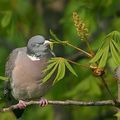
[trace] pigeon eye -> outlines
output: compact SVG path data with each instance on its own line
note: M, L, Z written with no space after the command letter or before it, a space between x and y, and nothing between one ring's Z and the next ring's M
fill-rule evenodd
M41 45L38 43L34 45L37 47L39 47Z
M35 44L31 44L31 47L35 47L37 45Z

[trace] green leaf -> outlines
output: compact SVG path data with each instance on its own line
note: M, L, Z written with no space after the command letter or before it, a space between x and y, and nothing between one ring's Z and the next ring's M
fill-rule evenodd
M58 72L55 78L54 82L57 82L62 79L65 75L65 65L64 60L60 60L58 68ZM62 59L63 59L63 58L62 57ZM54 84L54 83L53 82L53 84Z
M118 112L113 116L120 117L120 112Z
M72 67L67 60L65 60L65 64L66 66L72 74L74 74L77 78L77 75L73 68Z
M119 42L120 42L120 32L116 31L112 31L114 32L111 32L112 37L114 41Z
M114 45L120 54L120 47L114 40L112 41Z
M51 58L48 62L48 63L55 62L56 62L58 58L56 56L55 58Z
M103 48L103 50L108 46L109 46L110 43L112 39L111 37L105 37L104 41L101 47L102 50Z
M100 60L98 67L103 68L106 64L107 59L109 51L109 46L106 46L106 47L103 52L103 54Z
M8 26L8 25L10 22L12 16L12 12L11 11L7 11L6 13L5 11L5 14L1 21L1 26L4 27Z
M120 65L120 56L119 58L120 54L119 56L118 53L115 48L113 44L112 45L112 41L110 44L110 48L112 56L112 57L114 61L117 65Z
M54 71L56 75L54 80L53 85L56 81L57 82L62 79L65 75L66 66L68 68L70 72L74 74L76 77L77 75L72 67L67 61L65 58L59 57L53 57L55 58L51 58L48 62L48 64L49 64L45 70L43 70L44 73L47 72L49 73L44 77L42 81L45 82L52 76L53 73L54 75Z
M87 97L89 95L95 96L93 95L101 95L101 91L96 78L91 75L88 75L88 76L77 84L74 88L74 89L71 90L66 93L68 94L64 94L68 97L69 97L73 96L71 97L78 95L79 95L79 93L83 94L83 96L85 92Z
M96 79L91 77L89 80L89 83L87 84L90 84L90 88L89 89L88 94L93 95L91 96L101 95L101 90L98 83Z
M0 80L8 80L8 77L6 77L0 76Z
M98 61L102 55L104 51L102 50L104 49L99 49L95 56L90 60L90 63L94 63Z
M56 41L60 42L61 41L54 33L50 28L50 34Z
M89 86L91 85L88 84L88 80L83 80L77 84L73 89L69 91L65 94L67 97L71 97L72 95L72 97L77 95L81 92L87 93L86 92L88 93L90 87ZM89 76L88 75L88 77L89 77Z
M56 63L52 70L44 77L42 81L45 82L49 79L50 79L50 78L53 74L57 68L58 67L58 63Z
M50 70L56 63L57 62L52 62L54 63L50 63L47 67L47 68L42 71L44 73Z

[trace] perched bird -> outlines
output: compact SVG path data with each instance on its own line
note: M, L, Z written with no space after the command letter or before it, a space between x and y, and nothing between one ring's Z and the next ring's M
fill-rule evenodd
M14 112L17 118L19 118L23 112L24 111L20 109L27 107L25 101L32 100L36 100L40 99L40 104L41 106L45 106L47 104L47 100L41 98L48 90L52 85L53 81L52 77L50 80L49 80L43 83L42 80L42 78L48 73L43 73L43 71L47 66L48 62L47 62L50 58L54 56L53 52L51 51L49 46L50 42L43 37L39 35L37 35L33 37L28 41L27 47L17 48L16 49L12 51L6 64L5 75L10 79L5 84L4 94L8 97L6 97L8 100L9 104L13 104L16 103L11 101L16 101L19 111L17 110L12 111Z

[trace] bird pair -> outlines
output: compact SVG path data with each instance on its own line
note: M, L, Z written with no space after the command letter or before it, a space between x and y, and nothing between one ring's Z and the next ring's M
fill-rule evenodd
M26 107L26 102L24 101L32 100L30 99L35 100L40 99L40 105L43 106L44 106L49 103L46 101L48 100L42 99L42 97L48 90L52 85L53 83L53 78L50 79L43 83L42 80L47 73L43 73L42 71L47 67L49 59L54 56L52 51L51 51L49 46L50 42L43 37L39 35L36 36L32 37L28 42L27 47L17 48L16 49L12 51L6 64L6 68L5 73L6 75L9 79L10 80L5 83L5 87L4 92L9 104L15 104L14 100L15 101L16 101L18 108L17 110L13 110L13 111L18 119L22 115L23 111L21 109ZM17 111L19 110L20 112Z

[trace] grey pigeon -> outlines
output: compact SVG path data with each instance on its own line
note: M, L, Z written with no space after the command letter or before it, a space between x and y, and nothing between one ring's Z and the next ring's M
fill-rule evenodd
M6 64L6 66L5 73L8 78L9 76L9 81L6 82L4 92L7 97L9 104L14 104L13 99L17 102L18 102L18 106L19 112L18 110L14 110L14 112L16 115L18 119L24 111L20 109L23 108L25 108L25 101L33 100L37 100L40 99L40 103L42 107L43 106L48 103L47 102L47 101L40 98L49 90L53 83L53 79L52 78L49 80L43 83L42 81L43 77L48 73L43 73L43 71L47 66L48 62L47 62L50 58L54 56L53 52L50 49L49 44L50 42L44 39L45 38L39 35L37 35L33 37L28 41L27 47L17 48L16 49L12 51Z

